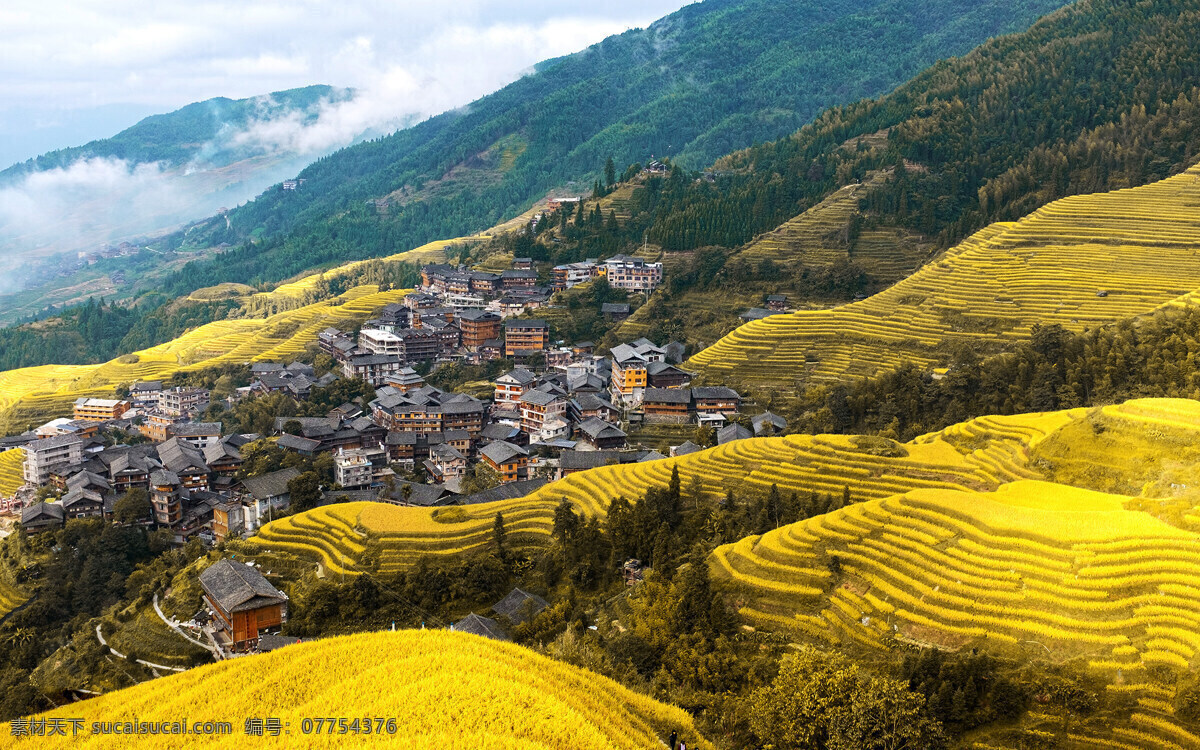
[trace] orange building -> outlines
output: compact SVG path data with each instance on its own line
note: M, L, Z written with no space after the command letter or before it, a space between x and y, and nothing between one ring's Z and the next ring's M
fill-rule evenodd
M549 345L549 329L546 321L530 319L531 320L512 320L505 324L505 357L526 357L536 353L545 351Z
M501 329L501 317L492 312L473 310L466 310L458 316L459 326L462 333L462 346L471 351L478 350L487 340L499 338Z
M648 376L646 362L631 360L621 363L613 361L612 370L612 389L622 395L629 396L639 393L646 388Z
M498 473L502 483L508 483L526 479L528 474L528 452L522 447L503 441L495 441L484 447L480 454L484 462Z
M74 419L101 422L119 419L133 406L132 402L125 400L89 398L78 398L74 404Z

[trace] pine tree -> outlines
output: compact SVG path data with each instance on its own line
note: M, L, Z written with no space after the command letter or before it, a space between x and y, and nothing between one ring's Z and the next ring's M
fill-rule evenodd
M506 557L506 532L504 519L502 513L498 512L495 517L494 526L494 542L496 549L497 556L503 561Z
M612 157L610 156L605 163L604 172L605 180L607 187L611 190L616 181L615 168L615 164Z
M780 524L780 513L781 497L777 484L772 484L767 497L766 506L766 511L769 523L773 524L772 528L777 528Z
M651 565L665 579L669 580L673 575L674 570L671 561L671 534L669 525L664 522L659 527L655 536Z

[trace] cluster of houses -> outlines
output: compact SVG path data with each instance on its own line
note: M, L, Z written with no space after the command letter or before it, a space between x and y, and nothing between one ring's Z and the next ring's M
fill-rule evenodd
M512 319L505 321L502 314L486 310L436 307L437 299L423 293L406 296L404 303L393 303L384 308L380 316L367 322L356 337L334 328L326 329L318 334L318 347L339 363L344 376L366 380L379 386L406 367L426 362L462 361L473 364L508 357L521 360L544 354L550 350L549 326L542 320Z
M677 342L661 347L643 338L599 356L587 345L572 348L566 360L538 371L518 366L494 379L490 401L429 386L413 368L402 367L371 379L377 386L371 402L343 404L321 417L278 417L271 437L279 448L310 459L326 452L333 460L335 486L323 499L332 503L343 496L417 505L469 503L525 494L546 481L595 466L663 458L654 451L630 450L623 425L633 421L712 424L716 429L741 428L725 422L741 408L739 394L725 387L690 387L691 374L677 367L684 350ZM37 488L53 486L60 499L26 505L22 522L30 531L54 527L76 517L112 517L116 500L130 488L143 488L150 496L155 524L172 529L178 542L197 534L212 542L251 533L290 503L288 483L300 474L294 467L251 478L238 478L244 446L264 435L224 435L221 423L195 420L211 399L208 390L197 388L164 389L160 383L135 383L126 399L79 399L74 418L54 420L32 432L5 441L25 448L26 500ZM254 363L252 385L239 389L237 396L284 391L303 401L314 386L327 385L336 375L315 376L311 367L303 364ZM493 471L501 487L472 495L462 495L464 482L479 463ZM112 445L101 432L140 430L151 442L135 445ZM423 475L425 481L411 482L403 473Z
M424 294L435 299L438 305L455 310L484 309L508 317L545 304L552 292L550 288L538 284L538 277L532 258L514 258L511 268L498 273L445 264L434 264L423 267L421 290Z
M601 262L596 259L588 259L584 261L559 265L554 267L552 288L556 290L568 289L600 277L605 278L611 287L634 292L652 293L663 280L663 266L661 262L650 262L640 257L624 255L618 255Z
M287 482L300 473L292 468L254 479L235 479L243 461L240 449L258 435L221 435L219 424L215 434L197 438L174 436L159 443L106 446L98 440L86 440L73 433L37 439L25 444L25 477L28 488L51 487L59 492L57 501L30 503L22 510L22 527L31 532L61 526L68 518L112 518L117 499L130 489L139 488L149 493L155 525L172 530L178 543L198 534L211 541L220 541L231 534L251 532L288 504Z
M309 363L251 363L251 383L224 397L227 404L260 394L285 393L299 401L341 377L362 379L375 387L375 398L367 403L346 403L319 417L279 417L270 435L227 435L221 423L201 421L213 400L210 390L197 387L167 387L156 381L136 382L122 398L79 398L71 418L56 419L24 435L0 439L0 449L23 446L25 486L12 507L23 507L22 524L30 531L53 528L75 517L112 517L117 498L133 487L149 493L155 524L172 530L179 543L194 535L213 542L251 533L290 504L289 483L301 473L294 467L250 478L239 477L245 445L267 437L279 448L305 458L330 455L334 481L321 500L332 503L347 497L423 506L481 502L526 494L544 482L599 465L662 459L658 452L628 448L627 426L640 423L711 424L720 443L754 434L731 421L742 401L732 388L691 386L693 374L680 368L686 349L678 341L659 346L644 338L614 347L606 357L596 353L591 342L552 347L545 321L511 317L550 292L537 286L532 260L517 258L511 270L496 274L443 265L426 266L422 272L423 289L387 306L353 335L330 327L318 335L318 347L338 364L320 377ZM427 385L415 365L460 361L475 362L511 358L517 366L493 380L490 401ZM601 275L629 290L650 289L661 280L661 266L627 256L566 266L565 286ZM499 486L465 495L464 487L480 490L479 465L488 468ZM53 486L56 500L32 503L38 488ZM784 429L773 415L760 416L766 430ZM138 432L150 442L127 446L121 438ZM628 315L629 305L609 305L604 315ZM686 442L672 453L699 448Z

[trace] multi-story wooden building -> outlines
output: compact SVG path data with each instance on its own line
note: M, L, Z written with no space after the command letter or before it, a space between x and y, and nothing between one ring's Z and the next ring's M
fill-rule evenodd
M710 386L691 388L694 411L698 414L728 414L738 412L740 404L740 397L738 393L730 388L722 386Z
M134 406L129 400L89 398L79 398L74 403L73 410L74 418L78 420L87 420L101 422L115 420L120 418Z
M220 643L235 651L244 651L256 648L261 633L281 627L287 618L287 596L274 587L254 567L222 559L202 572L199 577L205 604L212 615Z
M493 401L498 408L516 408L524 392L533 386L537 379L530 371L519 367L499 377L494 381Z
M161 469L153 472L150 477L151 500L156 523L165 526L177 525L182 518L182 500L181 495L183 491L181 479L175 473L165 469Z
M524 448L504 441L491 442L481 450L480 455L485 464L489 466L499 474L502 483L509 483L522 480L527 478L529 458L528 453Z
M469 351L477 351L487 340L499 338L501 330L501 318L496 313L482 310L467 310L459 315L458 322L462 335L462 346Z
M549 329L546 321L534 319L527 320L511 320L504 324L505 342L505 356L512 358L525 358L544 351L549 347Z
M550 422L556 420L566 421L568 402L566 398L549 392L534 389L525 391L518 403L521 417L521 430L531 435L539 434Z
M646 421L649 422L682 424L688 421L691 408L691 390L684 388L666 388L652 387L645 390L642 403Z

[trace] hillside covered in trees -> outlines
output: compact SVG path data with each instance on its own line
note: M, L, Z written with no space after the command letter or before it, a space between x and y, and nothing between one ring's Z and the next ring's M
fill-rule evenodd
M698 183L692 192L660 207L649 239L675 251L710 245L736 246L800 213L837 188L863 179L872 168L897 167L888 185L862 200L862 208L878 222L896 223L936 237L947 247L992 221L1017 219L1051 200L1068 195L1141 185L1182 171L1200 155L1200 135L1194 125L1200 112L1200 53L1191 38L1200 3L1159 0L1132 4L1110 0L1083 0L1049 16L1025 32L992 40L964 57L939 62L888 95L829 110L792 137L746 150L717 163L723 177L714 185Z
M223 131L237 131L254 122L297 112L303 113L305 121L315 120L323 103L352 97L353 92L324 85L315 85L237 100L220 97L193 103L172 112L147 117L110 138L96 140L81 146L55 150L0 171L0 184L32 172L66 167L79 160L93 158L114 158L136 163L161 162L164 167L179 167L194 159L201 158L215 165L226 164L248 155L215 143Z
M939 58L963 53L990 36L1020 30L1061 3L1056 0L986 1L936 0L915 11L897 0L828 3L803 7L781 0L712 0L691 5L647 27L615 36L574 55L541 63L536 72L472 104L384 138L351 147L314 163L300 175L307 180L301 191L268 193L211 225L205 239L213 244L263 238L212 261L193 263L169 280L166 291L179 294L226 280L272 282L318 265L404 250L431 240L476 231L522 211L547 191L581 179L587 185L608 156L621 165L668 155L683 164L701 168L724 153L791 132L829 106L883 93Z

